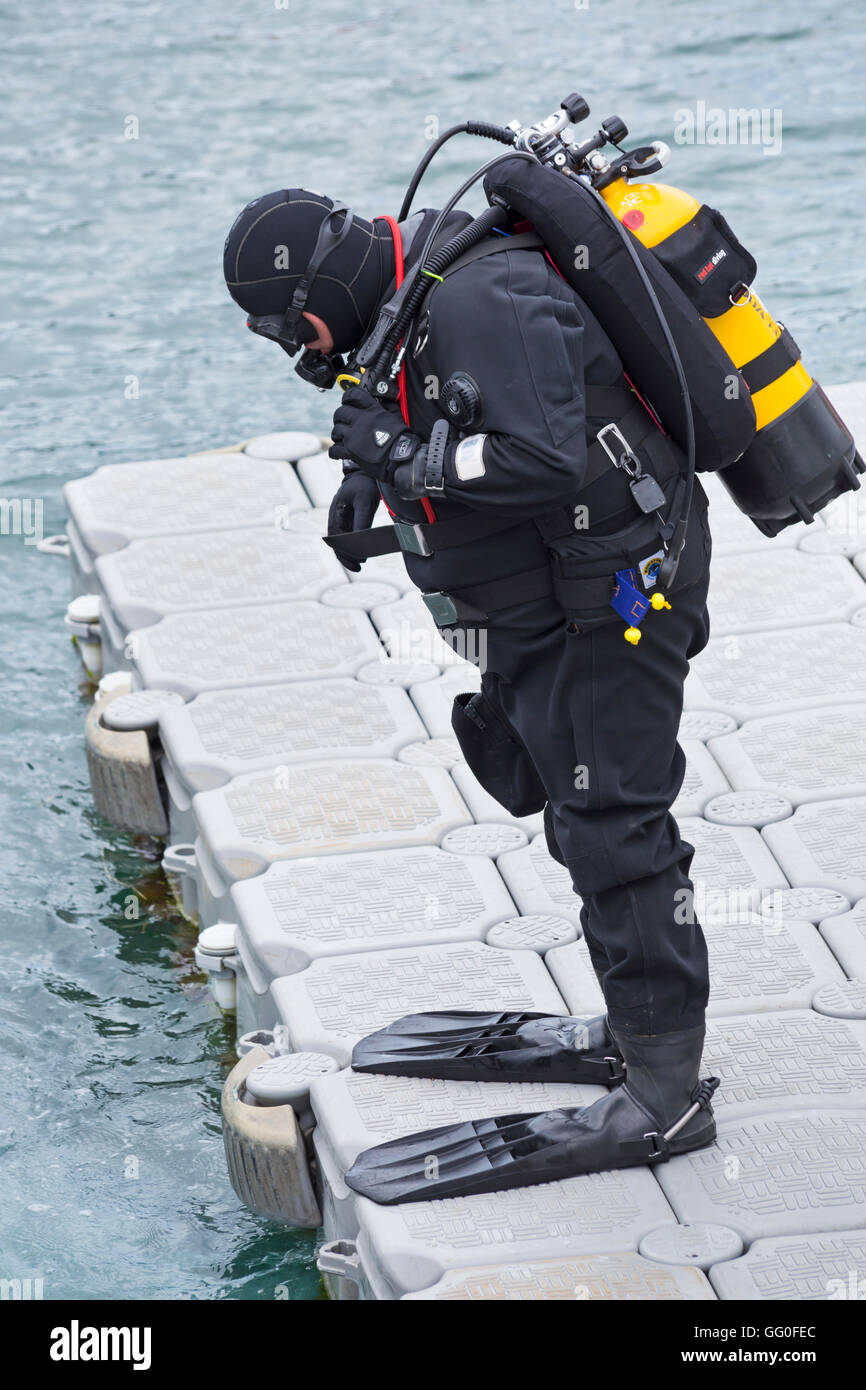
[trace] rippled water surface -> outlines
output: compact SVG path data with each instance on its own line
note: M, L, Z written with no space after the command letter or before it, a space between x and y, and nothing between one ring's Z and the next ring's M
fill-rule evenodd
M346 5L329 0L122 4L117 0L5 6L0 22L3 80L2 181L7 213L0 251L7 309L0 380L5 406L4 497L44 498L46 533L63 527L62 483L103 463L183 454L292 425L326 431L333 403L293 379L282 356L248 334L221 281L222 238L240 205L267 189L300 183L340 195L366 215L395 210L432 121L531 119L552 110L570 89L585 93L597 118L620 112L638 140L672 137L681 108L764 108L782 113L782 152L766 156L759 145L677 144L666 177L719 207L759 260L758 290L799 339L810 367L827 383L866 377L864 326L862 41L857 7L815 0L808 7L734 0L717 9L695 0L540 0ZM0 1276L43 1278L46 1298L317 1298L313 1234L279 1232L240 1207L225 1176L219 1128L219 1087L233 1059L232 1037L192 966L192 931L167 905L156 843L134 842L105 826L91 808L81 733L89 697L62 626L68 584L63 564L4 534L2 556L2 950L4 985L0 1001ZM425 203L434 204L491 149L465 138L444 150L425 185Z

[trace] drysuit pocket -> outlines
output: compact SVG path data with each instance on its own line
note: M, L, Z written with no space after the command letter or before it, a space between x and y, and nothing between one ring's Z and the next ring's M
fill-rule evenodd
M522 745L512 735L510 727L483 692L468 692L456 696L452 709L452 726L465 760L481 786L512 815L525 816L541 811L548 798L534 765Z

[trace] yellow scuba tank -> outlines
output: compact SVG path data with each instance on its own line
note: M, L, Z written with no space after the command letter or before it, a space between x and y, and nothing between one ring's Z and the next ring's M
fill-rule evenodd
M758 425L755 439L739 460L720 471L720 476L739 506L766 535L773 535L799 518L807 522L833 497L859 484L857 475L866 470L848 430L822 390L806 370L791 333L775 321L750 286L757 267L719 213L674 186L629 181L637 162L633 159L597 184L600 194L617 217L655 255L684 290L749 387ZM644 153L660 156L655 168L665 161L666 147L657 143Z

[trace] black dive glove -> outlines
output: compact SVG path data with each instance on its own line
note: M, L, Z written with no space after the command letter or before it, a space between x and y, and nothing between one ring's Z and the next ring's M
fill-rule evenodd
M380 499L378 484L353 464L344 465L344 479L334 496L329 509L327 531L328 537L371 528ZM339 548L334 547L335 554L346 569L357 572L361 569L361 562L340 552Z
M328 456L337 459L350 459L370 478L391 483L397 468L408 462L419 448L421 441L406 428L398 407L394 404L386 405L361 388L352 386L348 389L335 413L332 430L333 443Z

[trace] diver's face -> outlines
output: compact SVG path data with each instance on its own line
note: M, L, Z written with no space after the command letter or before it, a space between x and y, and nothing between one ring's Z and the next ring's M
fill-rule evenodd
M302 316L316 329L318 335L315 340L305 344L306 348L326 354L331 352L334 345L333 336L324 321L316 315L305 311Z

